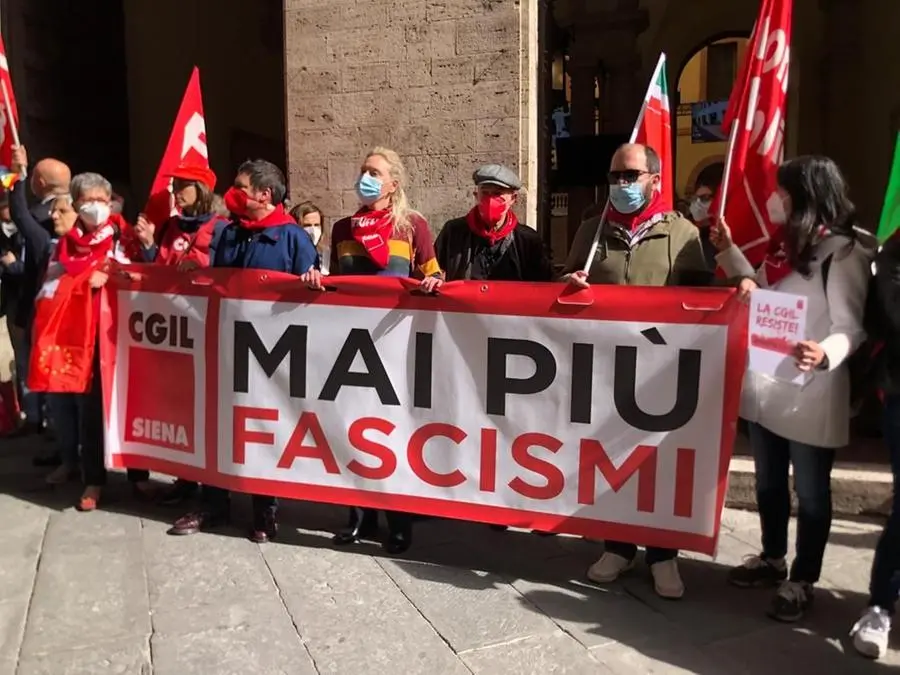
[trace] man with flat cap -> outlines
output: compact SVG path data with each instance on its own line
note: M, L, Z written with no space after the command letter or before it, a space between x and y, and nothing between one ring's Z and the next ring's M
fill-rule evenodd
M519 178L513 170L498 164L490 164L479 168L473 173L475 205L466 216L448 221L441 231L435 243L437 261L449 281L461 280L550 281L552 277L552 267L542 240L535 230L518 221L513 209L522 186Z
M535 230L520 222L512 209L517 200L522 183L514 171L502 165L490 164L479 168L473 173L475 205L466 216L447 221L435 242L436 258L440 267L445 273L445 281L468 280L517 281L541 282L552 280L552 266L542 240ZM493 529L501 531L507 528L501 525L493 525Z

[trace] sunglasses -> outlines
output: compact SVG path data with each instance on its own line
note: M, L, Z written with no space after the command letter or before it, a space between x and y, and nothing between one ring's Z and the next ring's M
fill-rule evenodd
M608 171L607 180L610 185L616 184L621 182L630 183L638 182L639 177L650 173L649 171L641 170L631 170Z

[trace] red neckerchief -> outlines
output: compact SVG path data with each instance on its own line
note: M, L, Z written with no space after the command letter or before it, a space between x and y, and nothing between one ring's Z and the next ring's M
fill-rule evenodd
M75 262L93 264L103 260L112 252L115 244L116 227L113 216L109 221L93 232L87 232L79 219L72 228L60 241L58 247L58 261L64 265Z
M614 207L610 204L607 217L609 221L619 226L633 234L645 223L655 216L668 212L671 210L664 201L659 192L655 191L653 196L648 204L642 210L632 214L622 214L616 211Z
M252 230L261 230L269 227L280 226L295 221L286 213L283 205L279 204L273 211L263 218L259 220L250 220L242 216L236 214L238 223L243 227Z
M774 287L794 270L787 253L786 244L784 236L784 226L780 226L772 236L762 266L765 271L767 286ZM814 241L809 244L814 245L822 240L827 235L828 231L826 227L819 227Z
M512 210L508 211L505 221L501 226L497 228L484 222L481 216L477 206L470 210L466 217L466 221L471 232L477 236L487 240L492 246L499 241L501 241L513 231L519 223L515 214Z
M382 269L386 268L390 257L389 241L393 231L392 212L391 208L378 211L373 211L366 207L362 207L351 219L351 234L358 243L364 247L371 260Z

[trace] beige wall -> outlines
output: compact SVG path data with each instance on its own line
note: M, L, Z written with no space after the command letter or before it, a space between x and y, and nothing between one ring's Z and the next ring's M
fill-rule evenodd
M125 0L125 11L131 158L133 191L139 200L147 192L157 169L193 66L200 67L211 165L219 177L218 192L231 182L235 168L231 153L234 134L242 131L268 139L284 154L284 116L283 47L280 37L281 12L260 11L260 5L278 5L268 1L214 0ZM183 25L183 30L172 30Z
M527 66L520 57L528 40L527 8L535 3L512 0L447 0L443 2L372 0L287 0L286 9L287 129L292 193L314 199L331 220L354 212L358 205L353 188L365 151L380 144L395 148L405 160L410 176L410 201L435 227L467 210L471 202L471 173L480 163L502 162L528 176L527 128L529 92Z

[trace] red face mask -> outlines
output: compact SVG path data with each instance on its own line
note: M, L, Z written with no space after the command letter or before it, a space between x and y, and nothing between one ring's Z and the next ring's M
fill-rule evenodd
M480 198L478 206L479 214L486 224L493 226L501 223L509 208L509 204L503 196L495 195L485 195Z
M246 214L249 198L247 194L242 190L231 186L225 193L223 197L226 207L230 212L240 216L245 216Z

